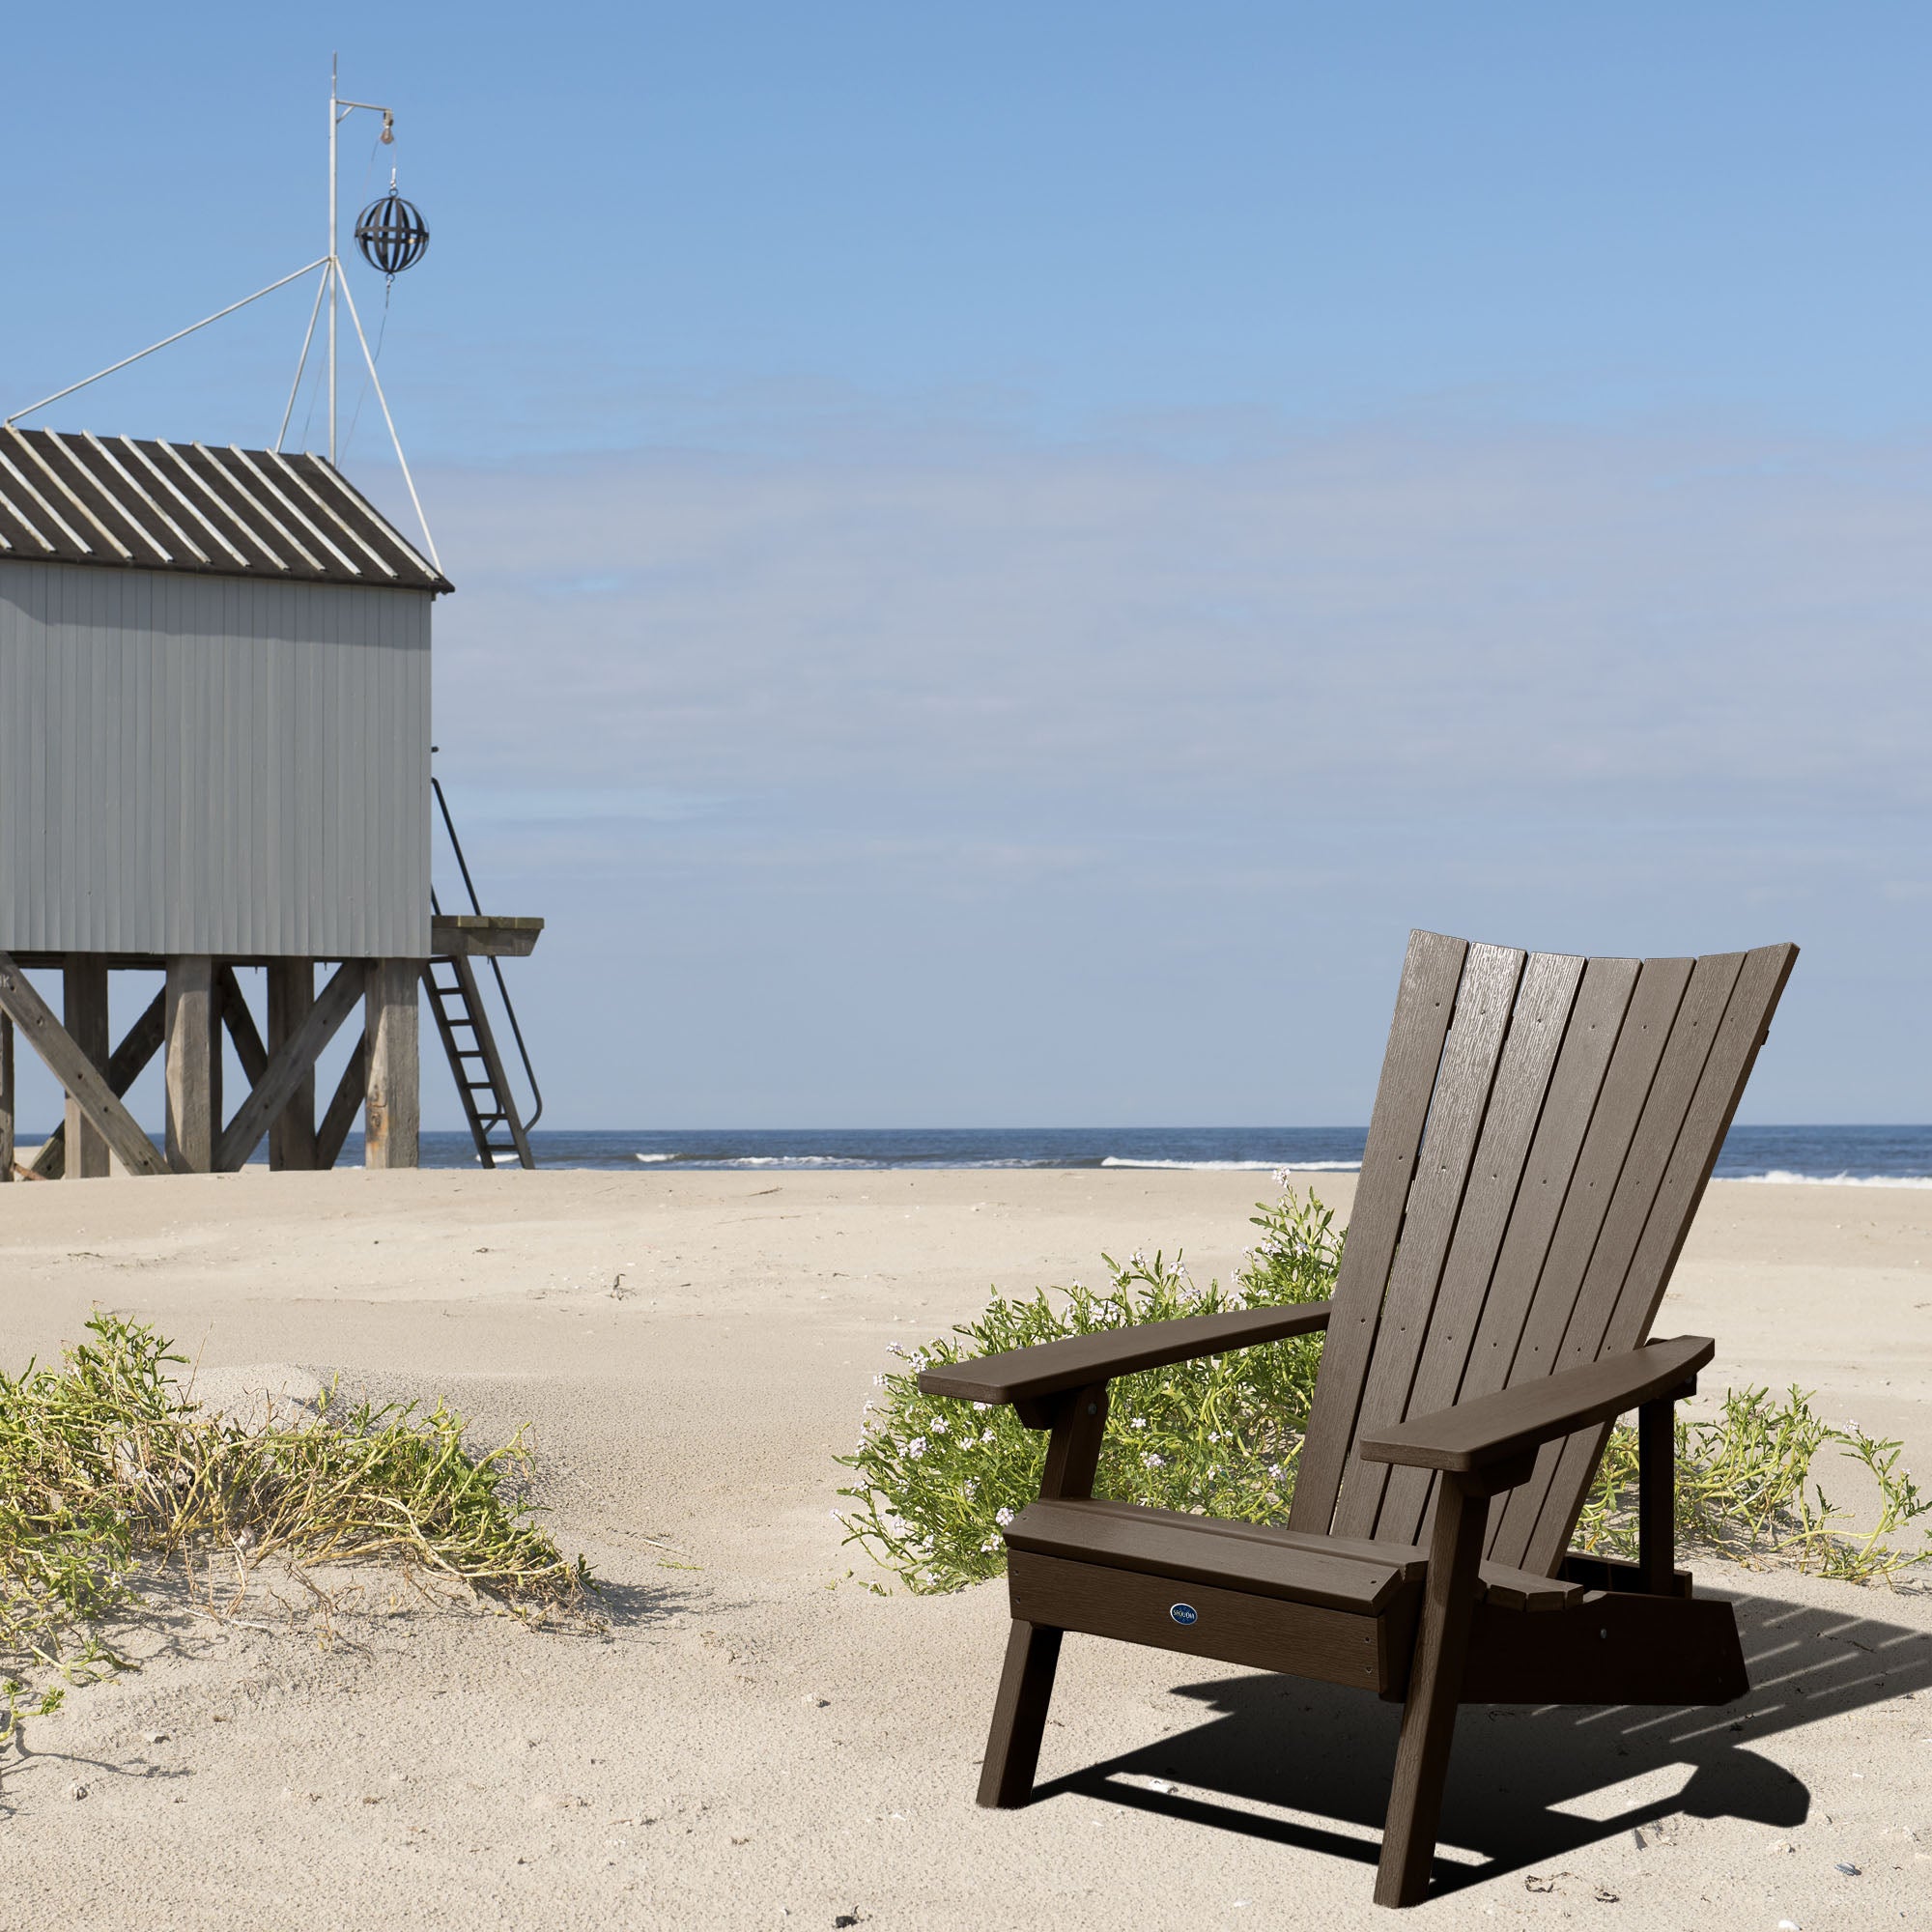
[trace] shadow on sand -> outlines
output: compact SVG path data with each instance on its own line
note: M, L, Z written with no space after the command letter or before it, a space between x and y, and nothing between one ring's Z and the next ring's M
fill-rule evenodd
M1437 1894L1542 1863L1670 1815L1730 1816L1787 1831L1807 1819L1811 1794L1799 1778L1753 1748L1758 1739L1932 1688L1932 1634L1782 1600L1733 1597L1753 1690L1724 1708L1463 1705L1458 1721L1434 1883ZM1401 1710L1350 1689L1282 1677L1243 1676L1178 1687L1177 1693L1209 1707L1212 1719L1150 1746L1038 1786L1036 1802L1069 1791L1241 1834L1373 1863L1378 1854ZM1644 1778L1651 1794L1619 1802L1618 1788ZM1184 1790L1161 1791L1124 1778L1173 1780Z

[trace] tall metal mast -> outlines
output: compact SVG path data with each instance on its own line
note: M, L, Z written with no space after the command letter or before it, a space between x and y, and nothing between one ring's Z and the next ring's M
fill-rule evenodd
M327 344L327 450L331 468L337 463L337 283L340 272L337 244L338 210L337 157L339 116L337 97L339 55L332 53L328 132L328 210L327 267L324 274L328 285Z
M358 109L382 113L384 123L381 138L384 144L393 143L393 110L379 104L343 99L338 97L338 55L332 54L328 128L328 242L325 279L327 290L327 387L328 459L332 467L337 461L337 363L338 299L341 282L341 265L338 247L338 187L337 173L338 130L342 122Z

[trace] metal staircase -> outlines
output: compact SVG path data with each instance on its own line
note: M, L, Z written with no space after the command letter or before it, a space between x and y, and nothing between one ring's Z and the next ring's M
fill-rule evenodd
M424 966L423 982L455 1080L480 1163L492 1169L509 1158L528 1169L536 1165L527 1135L541 1115L543 1100L497 957L489 957L502 1009L513 1035L534 1105L526 1118L521 1113L491 1024L471 957L460 952L432 958ZM482 911L440 781L432 778L432 785L472 911L480 917ZM440 915L442 909L432 887L432 912Z

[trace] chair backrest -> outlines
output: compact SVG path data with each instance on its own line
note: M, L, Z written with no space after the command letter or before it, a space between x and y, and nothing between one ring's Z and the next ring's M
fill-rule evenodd
M1417 931L1411 936L1349 1229L1290 1519L1293 1528L1411 1543L1425 1534L1434 1499L1434 1475L1359 1459L1353 1447L1362 1432L1637 1347L1646 1337L1798 951L1788 944L1693 959L1633 960L1525 952ZM1557 1570L1608 1433L1604 1425L1545 1449L1532 1478L1492 1510L1492 1558L1547 1575Z

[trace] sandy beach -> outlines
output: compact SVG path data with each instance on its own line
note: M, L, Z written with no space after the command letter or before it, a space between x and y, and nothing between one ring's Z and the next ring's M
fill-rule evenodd
M929 1599L865 1587L884 1577L839 1540L836 1466L888 1354L977 1313L988 1290L1095 1277L1101 1250L1184 1246L1197 1277L1231 1270L1264 1174L1064 1172L916 1175L269 1174L0 1188L0 1363L51 1358L98 1304L156 1323L226 1387L340 1376L378 1394L448 1394L485 1437L534 1425L554 1534L608 1580L608 1634L569 1637L376 1595L330 1628L251 1607L226 1628L185 1617L160 1626L138 1671L71 1693L0 1776L0 1926L1123 1927L1394 1924L1369 1901L1396 1714L1362 1694L1070 1638L1033 1806L1007 1815L971 1803L1006 1622L1003 1584ZM1424 1925L1580 1921L1712 1927L1932 1922L1932 1597L1699 1563L1700 1586L1737 1601L1756 1689L1725 1712L1465 1709L1442 1838L1457 1883L1418 1911ZM1719 1182L1711 1188L1658 1329L1719 1338L1705 1387L1801 1381L1828 1416L1904 1439L1912 1467L1932 1479L1932 1192ZM1319 1191L1346 1210L1347 1178L1321 1176Z

